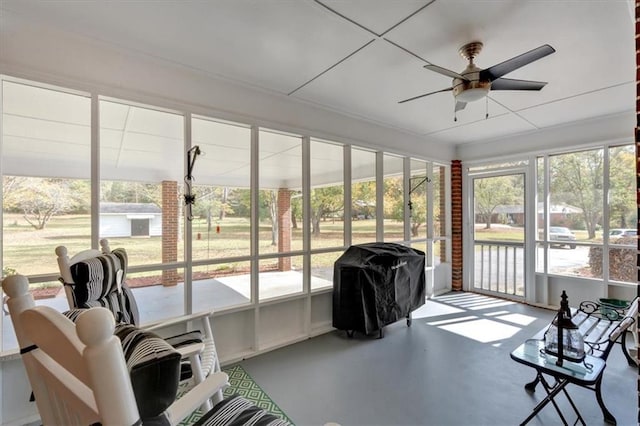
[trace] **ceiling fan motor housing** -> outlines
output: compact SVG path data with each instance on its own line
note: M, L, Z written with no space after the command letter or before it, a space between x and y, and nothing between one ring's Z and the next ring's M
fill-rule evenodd
M480 71L482 70L472 63L460 74L468 80L465 80L454 78L452 86L455 99L462 102L470 102L481 99L487 95L491 87L491 82L488 80L480 81Z

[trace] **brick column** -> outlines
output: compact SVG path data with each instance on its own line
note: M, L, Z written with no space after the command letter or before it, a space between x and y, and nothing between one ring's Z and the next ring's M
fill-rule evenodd
M179 200L178 186L176 181L162 181L162 262L164 263L177 261L179 210L178 200ZM179 278L177 270L162 270L162 286L175 286Z
M278 237L278 253L291 252L291 191L286 188L281 188L278 190L277 203ZM291 257L278 258L278 271L287 271L291 270Z
M462 207L463 203L462 196L462 165L460 160L453 160L451 168L451 199L452 233L452 290L462 290L463 278L463 250L462 227Z

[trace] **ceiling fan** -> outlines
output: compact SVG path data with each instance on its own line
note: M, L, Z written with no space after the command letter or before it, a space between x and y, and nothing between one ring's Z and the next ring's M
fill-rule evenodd
M485 69L478 68L474 63L474 59L480 52L483 46L481 42L476 41L464 45L459 50L460 55L469 61L467 67L460 73L432 64L424 65L425 68L443 75L453 78L452 86L447 88L412 97L398 102L403 103L441 92L452 91L456 101L454 111L456 113L465 108L466 104L486 97L490 90L520 90L539 91L548 83L544 82L502 78L504 75L555 52L554 48L546 44L500 63Z

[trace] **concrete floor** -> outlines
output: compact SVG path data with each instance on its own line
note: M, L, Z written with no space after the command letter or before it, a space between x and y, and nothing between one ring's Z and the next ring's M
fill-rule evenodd
M244 361L241 365L298 426L321 425L327 422L337 422L344 426L411 425L519 425L544 395L544 390L540 387L531 395L522 387L535 376L534 370L509 359L510 352L550 322L556 312L469 293L450 293L428 301L425 306L414 312L411 328L402 320L386 327L383 340L357 334L350 340L344 331L336 331ZM616 346L610 355L603 382L603 398L620 425L638 425L638 369L628 366L620 348ZM594 392L571 385L569 391L588 425L605 425ZM562 423L552 406L548 405L529 425L554 425ZM563 410L570 410L563 396L558 399ZM566 411L567 420L572 423L576 417Z
M344 331L335 331L242 362L243 367L298 426L319 425L333 421L345 426L436 425L515 425L521 422L544 395L542 387L531 395L522 387L534 377L534 370L511 360L508 353L549 323L556 312L470 293L450 293L430 300L414 313L411 328L402 320L385 327L384 339L357 334L349 339ZM619 348L613 348L603 380L603 395L606 405L618 420L618 425L638 425L638 369L628 366ZM166 309L181 309L182 287L164 288L157 286L138 290L148 306L146 317L159 312L168 315ZM573 386L569 390L588 425L605 425L593 392ZM230 300L246 300L240 289L218 283L195 287L196 300L212 300L203 296L221 284ZM529 424L534 425L553 425L562 423L550 404ZM66 309L66 298L59 297L42 302L62 309ZM569 410L564 398L560 396L561 405ZM5 315L4 327L11 326Z

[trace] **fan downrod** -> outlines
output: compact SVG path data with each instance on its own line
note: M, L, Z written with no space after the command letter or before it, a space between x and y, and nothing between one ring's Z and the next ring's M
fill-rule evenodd
M480 53L483 47L483 43L478 41L474 41L466 44L459 48L458 52L462 57L466 59L471 63L473 63L473 59Z

